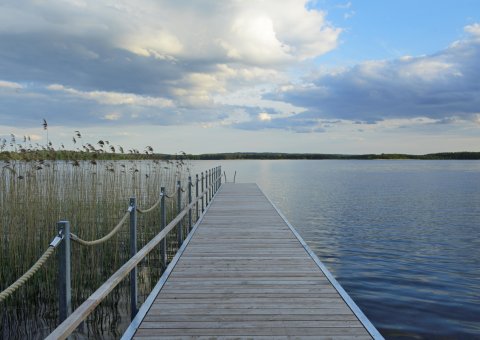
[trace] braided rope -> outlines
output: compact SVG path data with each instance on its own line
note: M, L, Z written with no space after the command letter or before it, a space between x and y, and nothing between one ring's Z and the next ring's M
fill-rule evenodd
M129 217L130 213L131 212L127 211L119 222L111 232L105 236L101 238L96 240L88 241L82 239L75 234L72 233L70 234L71 240L85 246L91 246L99 244L105 242L115 235L120 229L121 227L127 219Z
M162 194L167 198L172 198L176 196L177 192L178 191L174 191L174 193L172 194L168 194L165 192Z
M139 208L136 209L137 212L141 214L147 213L155 209L161 201L161 199L160 199L156 201L153 206L147 209L143 210Z
M54 251L56 247L52 246L49 246L42 256L38 259L36 263L16 281L6 289L0 293L0 302L2 302L8 297L14 293L14 292L28 281L45 263Z
M44 253L30 269L26 272L11 285L0 293L0 303L10 296L19 288L25 284L46 262L53 253L55 249L55 245L50 245ZM99 239L90 241L83 240L75 234L71 233L70 236L71 240L76 242L82 245L89 246L100 244L107 241L117 233L130 215L130 211L127 211L116 226L113 229L110 233ZM152 207L144 210L137 208L137 212L142 213L146 213L151 211L158 206L161 200L160 198ZM202 195L206 193L209 188L213 186L213 183L208 185L202 193ZM176 195L177 191L171 196L164 193L167 198L171 198ZM181 192L185 192L186 191L180 187ZM193 207L194 202L189 205ZM189 185L193 187L193 183Z

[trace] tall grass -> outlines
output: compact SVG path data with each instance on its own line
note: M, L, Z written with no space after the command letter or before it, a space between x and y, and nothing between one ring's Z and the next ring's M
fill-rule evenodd
M0 162L0 291L6 288L28 269L46 249L57 232L56 223L60 220L70 220L72 231L85 240L98 239L109 232L128 208L129 197L136 197L139 208L149 208L159 197L161 185L170 193L174 192L176 180L180 180L186 185L190 169L183 161L170 162L150 161L78 161L11 160ZM54 255L30 281L0 305L0 338L42 338L51 332L58 324L57 261ZM129 242L128 223L120 232L106 243L88 248L72 242L72 308L77 307L129 258ZM88 337L117 338L129 323L128 282L127 278L117 287L76 332L77 337ZM139 281L140 301L146 297L162 273L162 266L159 260L159 252L154 251L139 265ZM138 245L139 249L160 231L159 219L160 211L156 209L148 214L138 214ZM176 235L173 230L168 237L170 259L176 251ZM167 200L168 221L176 214L175 198ZM182 202L186 202L184 192Z

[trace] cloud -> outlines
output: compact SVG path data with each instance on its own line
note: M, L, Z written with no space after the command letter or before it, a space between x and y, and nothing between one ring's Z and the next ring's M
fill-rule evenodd
M80 91L72 88L68 88L62 85L57 84L53 84L46 87L49 90L62 92L75 97L95 101L101 104L116 105L152 106L159 108L173 107L173 103L172 100L158 97L142 96L129 93L124 93L101 91Z
M480 39L480 23L473 23L475 24L465 26L464 30L468 33L474 38L476 39Z
M354 17L356 13L355 11L348 11L350 12L346 12L344 15L344 19L346 19L346 20L350 19Z
M355 121L374 122L391 119L422 117L440 120L450 117L458 117L462 119L471 119L480 106L480 86L478 80L480 76L480 42L476 37L479 25L475 24L464 28L470 35L466 38L435 54L415 57L408 56L392 60L367 61L348 68L318 73L298 84L289 84L265 95L265 99L282 101L306 108L305 112L298 114L297 119L315 119L335 118Z
M134 3L124 0L113 2L99 2L91 0L58 2L50 0L40 2L20 1L4 1L0 8L0 35L13 35L20 39L34 36L45 37L53 36L53 44L61 44L73 53L72 46L67 45L69 41L78 41L86 54L93 58L102 56L98 46L92 46L89 42L97 41L108 50L120 49L142 57L150 57L169 61L198 60L217 62L233 61L249 64L275 63L315 57L336 47L336 42L341 30L334 27L325 20L325 14L317 9L307 8L307 0L284 0L280 6L276 0L256 2L224 1L218 2L183 2L139 0Z
M273 118L267 113L263 112L257 115L257 119L240 122L232 126L238 129L249 130L285 130L297 133L302 133L325 132L329 124L317 118L305 118L298 115L294 115L287 117Z
M46 117L54 124L92 125L97 124L133 124L151 119L152 124L234 122L239 113L237 103L230 102L230 98L246 90L254 91L257 98L262 91L285 81L289 72L302 61L320 56L336 47L341 30L327 21L325 12L307 5L308 0L285 0L280 4L274 0L257 1L183 1L151 0L100 2L91 0L45 1L22 1L4 0L0 5L0 73L5 80L0 85L1 89L23 90L13 96L1 98L0 119L3 124L35 124L39 118ZM245 111L253 120L258 112L267 112L273 102L262 101L266 106L251 114L249 108ZM113 112L120 114L121 120L104 119Z
M261 121L270 121L272 120L272 116L268 113L266 112L262 112L258 114L258 119Z
M104 115L104 119L106 120L115 121L119 120L122 116L122 115L116 112L114 112Z
M0 80L0 90L2 89L15 90L19 90L23 88L23 87L21 84L13 82Z
M338 4L336 7L340 9L350 9L352 6L352 4L350 0L349 2L347 2L343 4Z

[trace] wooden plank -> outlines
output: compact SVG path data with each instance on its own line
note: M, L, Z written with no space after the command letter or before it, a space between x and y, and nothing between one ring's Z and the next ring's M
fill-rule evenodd
M211 335L209 336L226 335L252 336L263 335L288 335L292 336L315 335L333 336L342 335L369 336L367 332L364 328L350 328L346 327L336 328L332 327L300 328L285 328L266 327L262 328L251 328L247 329L243 328L215 328L207 329L199 328L163 329L159 328L155 329L147 328L140 328L134 336L140 338L144 335L150 336L154 335L161 336L165 336L169 337L173 335Z
M244 319L229 321L225 320L215 321L194 321L190 320L182 321L171 321L167 323L145 320L141 328L164 329L217 329L240 328L263 328L267 327L284 328L361 328L363 327L358 320L294 320L245 320Z
M255 340L293 340L291 339L300 340L332 340L332 336L323 336L319 335L309 336L296 336L292 338L291 336L280 336L255 336ZM168 339L171 340L212 340L212 337L213 336L198 336L169 336ZM372 338L370 336L346 335L340 336L336 335L334 340L367 340ZM215 336L213 339L218 340L252 340L252 336ZM155 335L143 335L137 337L144 340L157 340L159 336Z
M137 339L202 339L274 339L291 338L304 339L371 339L369 333L292 232L289 226L254 184L224 184L170 275L135 334Z
M325 286L306 287L308 288L296 287L285 287L287 288L277 287L273 288L269 287L256 287L234 286L229 286L224 288L218 287L194 287L187 290L183 288L172 286L167 287L162 290L162 294L179 294L177 295L195 293L208 294L212 293L225 294L247 294L251 293L268 294L272 294L276 293L281 294L292 294L301 293L308 294L337 293L335 289L329 285L323 285Z
M265 306L273 301L281 301L281 305L292 306L298 304L303 307L311 305L316 306L321 306L327 304L335 304L344 305L338 303L338 300L336 296L328 298L324 296L314 297L284 297L281 299L272 299L272 297L251 297L247 300L243 297L230 296L221 298L222 303L227 305L234 304L237 306L245 305L245 301L249 301L249 304L252 304ZM155 300L160 304L195 304L199 303L206 304L213 304L218 303L219 299L215 297L206 297L202 295L185 297L164 297L163 294ZM279 302L274 303L279 305Z
M158 307L152 308L157 305L153 305L149 312L150 313L155 313L161 315L171 315L177 313L183 315L246 315L279 315L283 316L298 315L315 315L319 316L324 315L353 315L350 309L346 307L336 308L299 308L281 309L273 308L251 309L232 308L226 309L217 308L217 309L200 310L197 308L186 308L174 311ZM192 318L193 322L195 319L193 316Z
M240 315L236 314L230 315L226 314L214 315L208 315L198 314L194 317L195 322L230 321L236 321L240 319L244 321L358 321L354 314L328 314L330 315L322 314L321 315L315 314L300 314L280 315L276 314L272 315L260 314L244 314ZM159 315L153 311L143 320L146 322L156 322L160 323L177 322L192 322L192 316L190 315L177 314Z

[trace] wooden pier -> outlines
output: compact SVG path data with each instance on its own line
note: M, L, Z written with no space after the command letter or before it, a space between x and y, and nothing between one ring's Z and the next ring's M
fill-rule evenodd
M379 333L305 243L295 230L255 184L239 184L225 183L216 194L208 210L187 238L179 252L125 333L122 339L320 339L324 338L353 339L383 339Z

